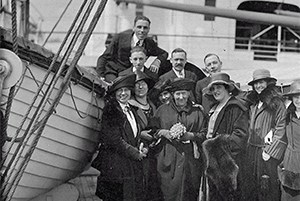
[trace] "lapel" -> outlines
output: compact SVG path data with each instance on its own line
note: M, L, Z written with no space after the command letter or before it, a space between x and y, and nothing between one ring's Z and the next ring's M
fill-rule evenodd
M250 106L251 115L250 128L253 128L254 125L258 116L264 111L266 107L265 103L263 103L263 104L258 110L258 104L257 104Z

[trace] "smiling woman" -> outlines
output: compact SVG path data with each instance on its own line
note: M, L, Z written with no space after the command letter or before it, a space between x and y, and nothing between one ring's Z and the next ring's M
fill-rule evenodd
M209 122L205 132L202 133L206 139L203 143L203 149L204 151L206 164L204 178L201 185L201 196L203 200L206 200L208 195L210 201L225 200L244 200L243 196L244 164L244 149L247 141L248 117L247 108L237 99L235 97L239 92L238 88L230 79L229 75L225 73L216 73L211 76L211 81L204 91L207 95L215 99L215 103L211 108L209 112ZM205 188L208 184L209 188Z

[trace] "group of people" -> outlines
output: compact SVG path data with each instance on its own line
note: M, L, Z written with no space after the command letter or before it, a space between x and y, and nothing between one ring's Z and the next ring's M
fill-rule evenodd
M186 69L187 61L187 53L181 48L174 49L170 54L171 70L161 75L159 73L164 66L168 53L157 46L153 40L147 37L150 27L150 20L143 15L135 18L133 30L123 32L115 36L112 42L98 59L97 70L100 76L112 83L106 94L99 135L101 142L98 154L91 165L100 171L97 183L96 195L104 201L199 201L278 200L300 200L300 194L300 129L300 79L293 82L288 93L282 94L276 86L276 80L267 69L258 69L253 72L252 80L248 83L253 89L248 92L243 92L227 73L221 72L222 63L217 54L208 54L204 59L206 77L199 78L194 72ZM144 66L148 56L158 56L148 67ZM288 108L286 102L290 102Z

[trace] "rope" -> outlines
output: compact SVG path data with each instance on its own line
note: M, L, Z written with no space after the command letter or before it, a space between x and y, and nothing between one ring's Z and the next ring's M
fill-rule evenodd
M44 119L40 122L39 123L40 127L39 128L38 133L35 137L34 142L31 147L30 152L25 156L29 157L27 160L29 160L29 159L34 149L43 130L49 117L50 117L54 109L57 105L59 100L61 98L62 94L61 92L63 89L65 92L66 88L67 87L61 87L60 93L59 93L57 97L60 97L60 98L55 99L54 99L55 101L54 102L48 111ZM76 63L75 64L77 63L83 51L82 46L82 45L86 46L87 42L86 39L88 40L90 36L89 37L85 37L85 39L81 46L79 47L80 53L80 55L75 56ZM15 189L23 173L21 169L22 174L17 173L16 175L17 175L16 181L14 178L13 181L15 181L12 187ZM66 80L66 76L67 77L69 81L71 77L70 71L71 73L70 69L74 70L75 66L73 63L73 67L71 63L71 65L68 70L67 75L66 75L64 80ZM26 165L26 161L25 160L25 165L24 162L21 166L23 169L23 171ZM10 188L9 189L8 188L6 192L9 192ZM89 34L91 35L91 31ZM23 166L24 163L25 166ZM66 85L61 85L64 86ZM95 21L94 19L93 21ZM95 25L94 26L95 28ZM12 197L12 194L11 195Z
M43 44L42 47L44 47L50 37L54 31L56 27L61 20L63 16L67 10L72 1L72 0L69 1L69 2L63 11L58 20L50 32Z
M75 101L74 96L72 90L71 84L70 82L69 87L71 99L73 103L75 109L77 113L80 118L84 119L88 116L88 112L91 104L91 101L88 107L87 112L83 115L85 116L81 115L80 111L79 111ZM93 89L91 90L94 90L94 86Z
M87 1L85 0L79 10L68 32L57 53L54 57L46 74L40 86L33 99L32 103L28 109L23 119L21 124L18 128L16 134L12 140L9 148L7 152L6 153L5 158L6 158L11 149L27 118L37 98L45 83L51 72L54 67L54 65L58 58L60 53L64 47L66 43L68 38L71 34L72 30L75 26L76 22L78 19ZM28 125L27 129L26 129L22 139L12 157L5 170L4 175L7 175L10 170L11 172L11 173L9 177L6 181L4 187L7 185L11 175L12 175L12 171L15 168L21 154L30 136L28 138L27 135L32 125L34 120L36 119L38 112L41 107L47 96L43 96L31 120ZM55 76L53 76L51 81L45 93L46 94L49 92L50 88L54 81ZM14 166L15 167L11 168L12 164L17 156L17 161L15 161ZM58 69L58 71L54 74L59 74L60 69ZM62 68L64 67L65 63L60 67ZM8 187L10 188L6 189L8 192L11 187ZM1 165L3 165L4 161L3 159L3 161ZM2 192L4 190L3 186L2 188ZM22 149L21 151L19 150Z
M29 154L28 152L28 157L29 159L31 155L38 142L39 138L44 130L45 126L53 111L55 109L66 90L71 79L72 72L73 72L77 63L80 58L85 47L88 42L93 31L102 13L107 2L107 0L102 0L99 5L97 10L83 39L77 51L76 52L74 59L72 61L67 73L64 78L63 82L61 83L60 88L54 99L53 103L50 107L45 116L41 121L41 125L37 131L37 133L34 139L33 145L30 149ZM9 198L11 198L24 171L29 161L25 160L25 164L21 165L22 169L21 175L17 173L16 172L17 177L15 181L16 181L11 192L9 196Z
M13 49L14 53L18 54L17 32L17 25L16 2L15 0L11 0L12 12L12 33ZM13 97L15 89L15 86L12 86L10 89L7 103L6 107L5 114L1 132L3 137L6 133L7 128L8 124L9 116L11 109ZM2 175L1 178L1 185L3 185L3 180L5 179L5 175ZM2 145L4 145L4 142L1 142L1 152L2 150ZM3 200L3 195L1 190L1 200ZM3 157L1 161L5 160L4 159ZM0 167L1 170L2 166L2 164Z
M3 167L4 162L7 157L7 156L16 140L28 116L44 85L51 72L52 71L57 60L66 43L68 38L71 34L74 27L80 15L80 14L85 6L87 0L84 0L80 8L65 37L58 51L54 57L46 74L32 101L32 102L27 111L20 125L17 130L15 135L11 141L11 142L7 151L4 155L2 162L1 160L1 165L0 167ZM22 138L22 140L18 145L15 152L7 166L4 175L6 175L10 168L12 164L12 163L16 156L24 140L24 138ZM33 115L33 119L32 120L28 126L28 128L31 126L33 121L36 116L36 115ZM43 97L39 105L39 107L40 107L46 96L43 96ZM22 135L25 137L29 130ZM54 79L54 75L52 79L53 81ZM38 110L37 109L35 113L36 114ZM49 89L45 92L46 93L47 93Z

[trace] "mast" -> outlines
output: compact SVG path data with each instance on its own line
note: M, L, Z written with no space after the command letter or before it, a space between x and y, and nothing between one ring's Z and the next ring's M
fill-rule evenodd
M235 19L240 21L255 22L253 23L267 24L272 25L270 24L281 26L293 28L300 28L300 22L299 17L290 16L286 16L256 12L229 9L225 9L206 6L202 6L189 4L175 3L169 1L151 0L117 0L117 3L121 2L139 4L143 5L174 10L193 13L200 14L205 14L217 16L227 18Z

